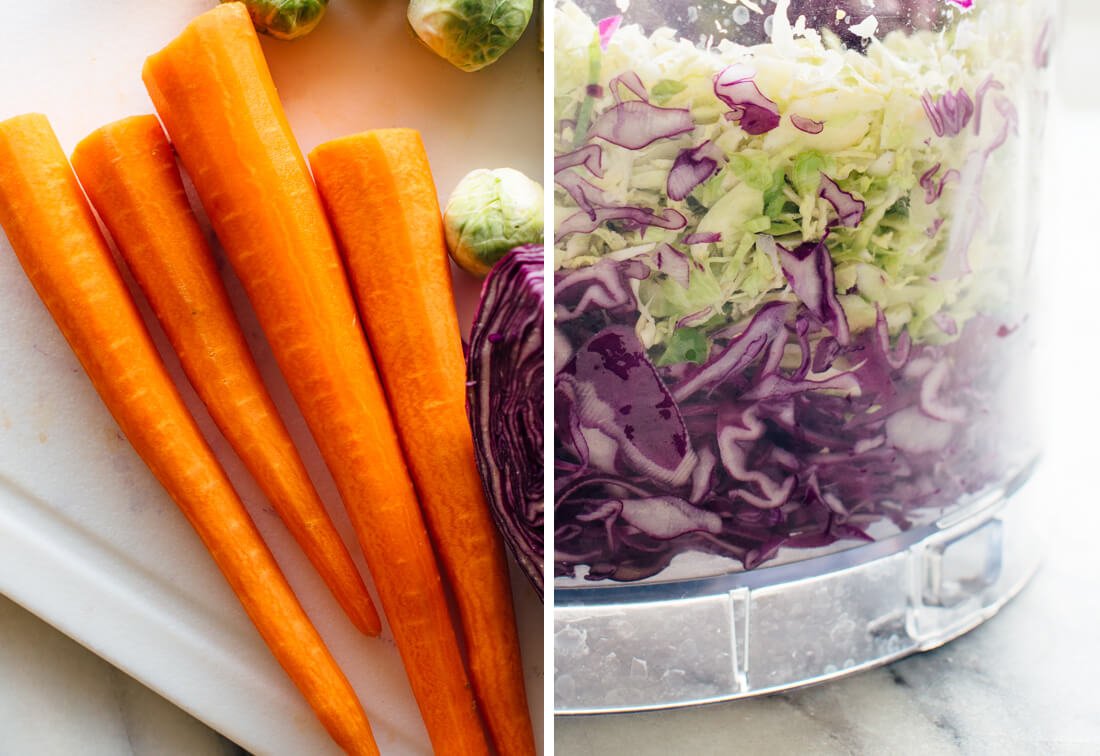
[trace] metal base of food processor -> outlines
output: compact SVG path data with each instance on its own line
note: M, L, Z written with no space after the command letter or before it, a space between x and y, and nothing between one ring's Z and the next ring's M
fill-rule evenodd
M915 533L794 563L690 581L555 590L555 713L588 714L657 709L702 704L772 693L830 680L940 646L988 620L1024 586L1037 569L1041 551L1031 519L1031 490L1025 473L1012 485L985 495Z

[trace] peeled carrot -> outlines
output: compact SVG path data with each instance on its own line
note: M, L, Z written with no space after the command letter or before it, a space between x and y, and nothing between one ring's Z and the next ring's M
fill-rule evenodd
M381 386L357 318L353 298L316 189L283 112L255 33L243 5L229 2L200 15L163 50L148 59L143 74L150 95L266 333L276 359L326 461L353 522L436 753L472 756L489 750L464 668L436 562Z
M132 117L101 127L79 143L70 160L82 185L107 228L179 356L184 371L216 423L357 628L370 636L381 633L381 621L348 550L336 531L265 386L239 326L205 238L191 210L171 148L155 115Z
M449 263L436 189L420 135L410 128L373 131L327 142L309 153L310 165L348 268L372 352L382 376L404 451L437 552L455 596L464 632L473 688L498 752L518 756L535 752L503 542L493 523L475 461L472 436L465 410L466 372L452 290Z
M135 305L51 127L44 115L30 114L0 122L0 223L30 280L128 440L188 518L277 660L296 684L336 742L351 754L378 754L367 718L354 692L305 613L172 382Z

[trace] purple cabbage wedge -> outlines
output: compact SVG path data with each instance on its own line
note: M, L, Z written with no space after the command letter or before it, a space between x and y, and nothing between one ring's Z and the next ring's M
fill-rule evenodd
M493 516L506 544L540 596L543 592L543 476L543 405L543 333L544 301L543 246L529 245L509 251L491 270L483 285L481 299L469 339L467 409L474 436L476 460Z

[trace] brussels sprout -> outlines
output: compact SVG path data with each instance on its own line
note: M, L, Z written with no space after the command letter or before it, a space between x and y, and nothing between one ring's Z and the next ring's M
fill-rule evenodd
M494 170L480 169L470 172L457 185L447 203L443 218L447 244L455 262L468 272L483 277L506 252L518 246L542 242L543 228L543 188L517 170L503 168Z
M532 14L534 0L411 0L407 14L410 25L422 41L437 54L464 71L476 71L494 62L516 43L523 33Z
M257 31L267 34L278 39L289 40L306 35L319 23L326 9L328 0L245 0L246 7ZM220 0L227 3L233 0Z

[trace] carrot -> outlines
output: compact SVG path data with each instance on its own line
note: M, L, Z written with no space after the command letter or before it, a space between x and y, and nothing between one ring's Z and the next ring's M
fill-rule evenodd
M132 117L101 127L79 143L70 160L81 183L147 298L180 359L183 369L215 421L357 628L369 635L380 635L382 623L351 557L329 517L263 383L217 271L210 248L192 212L176 166L175 157L155 115Z
M309 153L310 165L350 273L368 340L382 377L420 502L447 578L453 590L464 631L473 687L498 752L518 756L535 752L503 543L493 523L475 461L471 429L465 412L466 372L452 290L449 263L436 189L420 135L412 129L384 129L326 142Z
M464 668L437 565L381 386L357 318L353 298L316 189L283 112L257 38L243 5L229 2L198 16L171 44L147 60L143 76L156 107L267 336L274 355L326 461L354 525L435 752L470 755L488 752L488 745Z
M338 744L352 754L378 754L367 718L354 692L305 613L185 405L158 354L47 119L37 113L0 121L0 221L27 275L126 437L192 524L269 647Z

